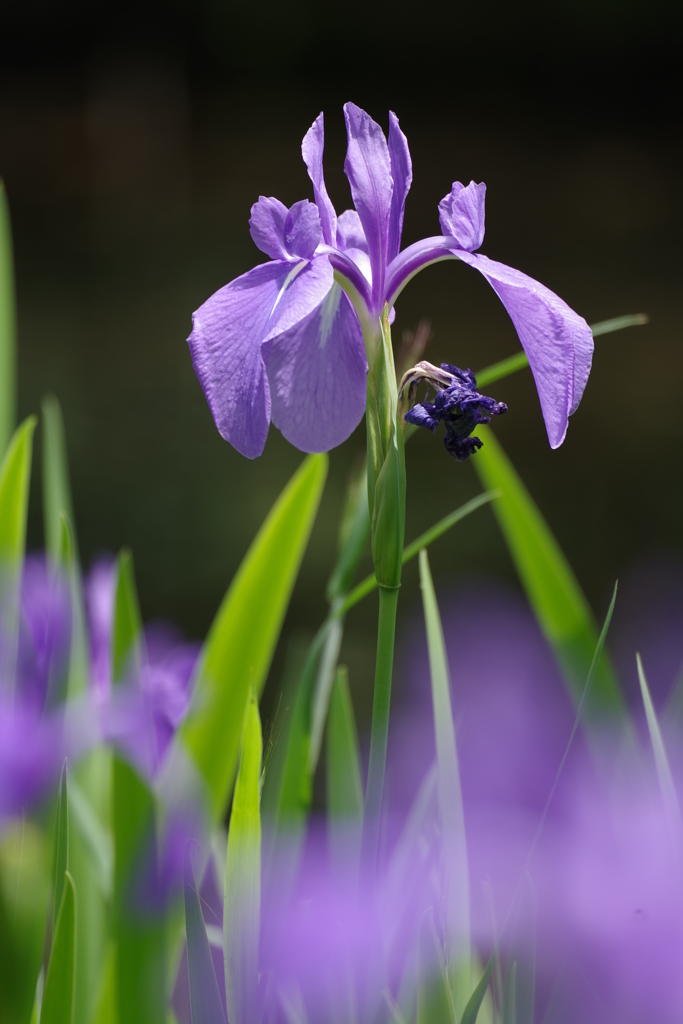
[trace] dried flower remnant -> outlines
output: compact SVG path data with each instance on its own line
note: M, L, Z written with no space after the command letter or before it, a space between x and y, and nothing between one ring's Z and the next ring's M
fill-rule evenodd
M399 409L404 423L424 427L435 433L440 422L444 423L446 431L444 442L446 450L460 463L482 446L481 440L475 436L471 436L477 425L489 423L492 415L499 415L507 411L506 404L478 393L475 374L469 369L463 370L451 364L442 363L439 369L426 361L421 361L404 375L399 394ZM418 385L424 382L436 392L433 403L426 398L414 405Z

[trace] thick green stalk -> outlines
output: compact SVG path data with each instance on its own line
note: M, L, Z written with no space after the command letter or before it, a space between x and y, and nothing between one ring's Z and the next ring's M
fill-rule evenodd
M396 617L399 589L379 587L379 619L370 752L363 827L362 850L362 863L367 870L374 871L377 855L380 819L386 762Z

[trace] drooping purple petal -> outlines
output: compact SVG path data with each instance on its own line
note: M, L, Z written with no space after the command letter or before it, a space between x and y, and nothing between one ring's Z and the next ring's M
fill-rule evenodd
M307 200L303 200L294 204L287 213L284 228L285 247L289 256L307 259L311 259L322 239L322 233L318 208Z
M536 385L551 447L556 448L563 442L566 433L568 417L578 406L588 377L593 348L592 334L585 320L549 289L521 272L479 254L468 252L455 244L452 237L435 236L414 244L399 254L389 267L385 292L387 301L392 305L407 282L420 270L432 263L445 259L457 258L478 270L493 287L510 315L530 364Z
M203 389L219 433L247 458L255 458L263 451L269 427L271 406L270 392L261 351L262 344L306 317L322 300L332 286L333 274L326 257L319 257L309 262L296 263L277 261L259 266L225 286L208 299L193 315L193 329L188 341L196 374Z
M339 285L335 284L323 301L309 316L263 347L270 389L272 421L290 443L307 452L323 452L341 444L353 431L362 418L365 408L367 363L361 331L356 315Z
M67 681L71 634L71 607L68 581L63 573L40 556L29 556L25 561L21 584L21 604L19 638L16 667L16 694L26 707L30 706L38 715L54 707L64 699Z
M344 109L348 140L348 145L344 169L350 184L353 201L360 218L367 242L372 269L372 293L374 310L378 315L381 310L387 261L387 250L392 202L393 187L390 157L387 142L380 126L364 111L352 103L346 103Z
M100 556L93 565L85 581L85 595L90 646L90 676L92 685L103 694L107 693L111 684L111 645L117 572L115 559L110 556Z
M368 245L358 213L354 210L346 210L339 217L337 223L337 248L343 251L350 249L358 249L367 253L368 251Z
M456 237L459 247L469 251L475 251L482 245L485 231L485 204L486 184L472 181L466 187L457 181L453 183L451 193L442 199L439 205L439 220L444 235Z
M407 140L400 128L398 118L391 110L389 116L389 124L388 145L393 183L393 188L388 245L388 260L392 261L399 252L404 218L405 201L412 182L412 164Z
M459 257L482 274L495 290L512 319L534 377L551 447L558 448L566 434L568 417L578 406L588 374L593 347L592 333L587 323L553 292L521 272L479 254L462 252ZM579 366L577 381L577 354Z
M251 207L251 215L249 223L250 233L254 242L259 249L274 260L287 260L288 254L285 239L285 224L288 214L287 207L276 198L260 196L258 201Z
M335 246L337 220L335 211L326 189L323 170L324 132L324 116L321 112L305 135L302 144L302 155L313 185L315 202L318 208L324 241L328 245Z

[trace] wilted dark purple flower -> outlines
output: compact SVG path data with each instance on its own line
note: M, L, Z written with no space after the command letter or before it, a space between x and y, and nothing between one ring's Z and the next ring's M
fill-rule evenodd
M258 247L272 258L219 290L195 312L189 343L194 366L221 435L250 459L262 453L271 420L292 444L304 451L324 451L344 441L361 420L365 406L367 356L373 357L379 343L381 314L386 303L393 318L395 302L410 279L425 266L446 259L458 259L477 269L494 288L512 319L534 375L551 446L558 447L565 437L568 416L578 407L590 370L594 342L588 324L551 291L522 273L474 252L483 241L485 185L456 183L438 206L442 233L400 250L405 201L413 178L409 148L395 115L390 112L388 139L374 120L351 102L344 107L348 140L345 168L355 208L337 217L325 187L322 164L324 137L322 113L303 139L302 152L313 187L315 205L301 201L288 210L277 199L261 197L252 209L251 234Z
M418 383L427 382L436 392L433 403L425 399L408 410L404 416L406 422L435 432L440 422L444 423L446 431L444 442L447 451L460 463L483 445L480 439L471 435L477 425L490 422L491 416L507 412L507 406L477 392L475 375L469 370L463 370L451 364L442 363L440 369L423 360L405 374L401 384L400 393L408 403L412 403Z

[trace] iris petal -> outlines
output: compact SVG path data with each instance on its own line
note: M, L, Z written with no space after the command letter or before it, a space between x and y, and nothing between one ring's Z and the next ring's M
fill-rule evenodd
M263 348L270 388L272 420L287 440L302 451L311 452L327 451L345 441L362 419L365 409L367 362L358 320L347 298L336 283L318 307L305 318Z
M263 452L270 422L271 396L262 353L262 345L306 317L325 297L333 283L332 270L324 256L309 263L274 262L261 265L220 289L194 313L192 332L188 340L195 369L220 434L247 458L255 458Z

